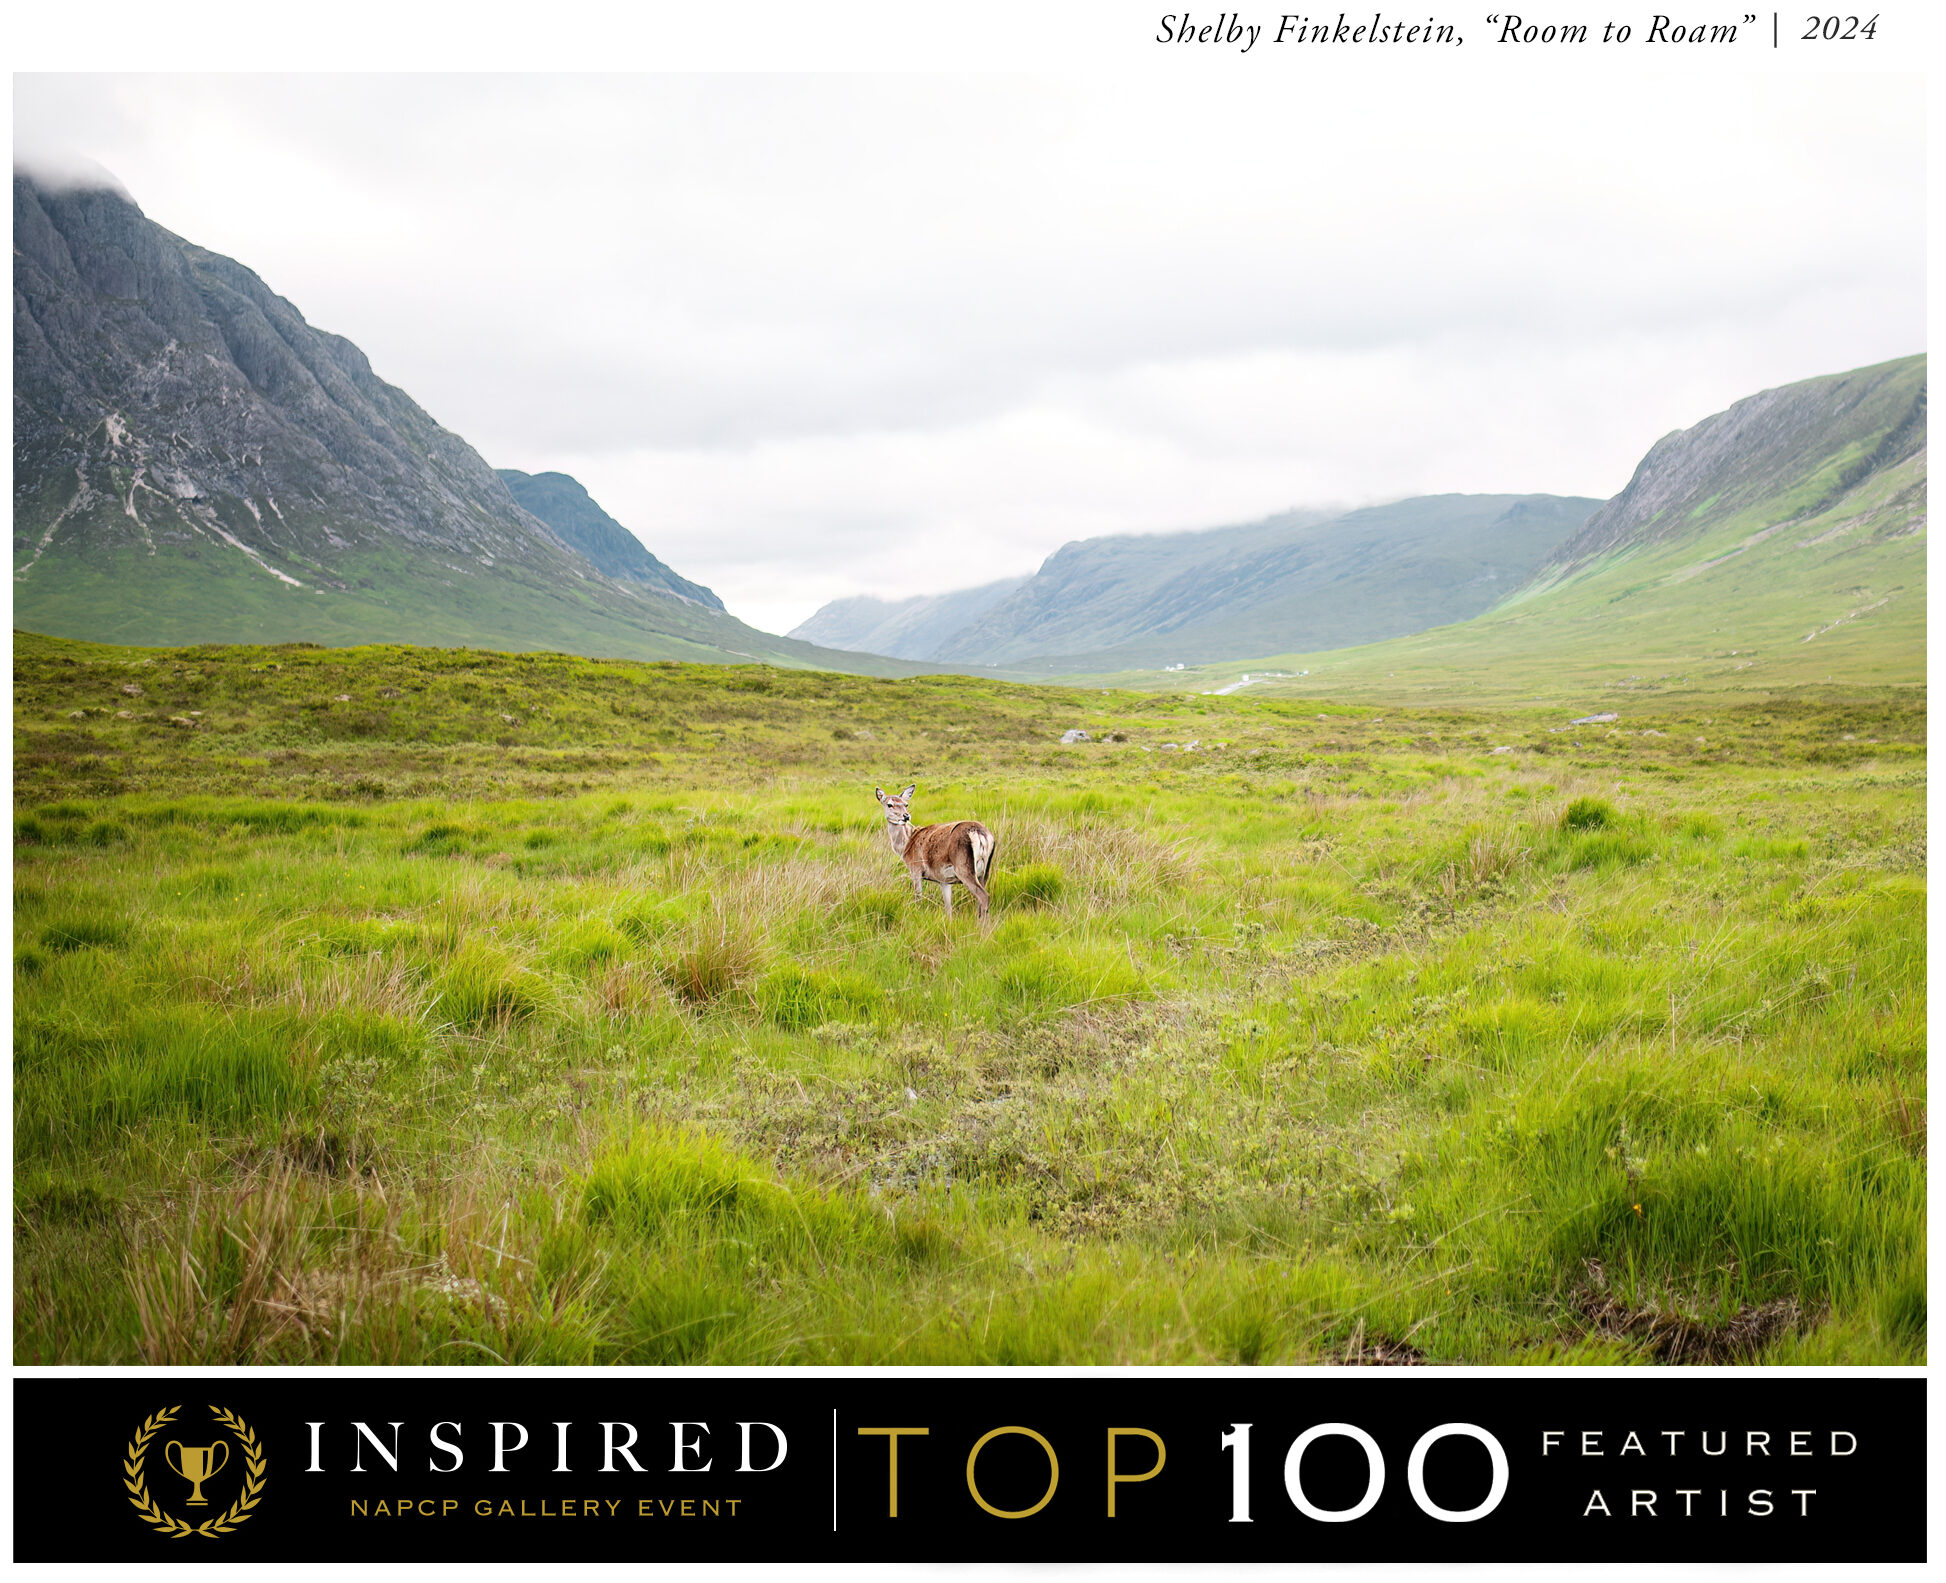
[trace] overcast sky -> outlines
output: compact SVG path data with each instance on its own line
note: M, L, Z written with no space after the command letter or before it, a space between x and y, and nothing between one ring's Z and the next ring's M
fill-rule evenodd
M1460 77L1395 91L1239 73L1188 77L16 78L17 151L81 153L112 169L153 220L246 264L499 466L570 472L660 556L758 626L783 631L838 595L926 593L1028 571L1070 538L1245 522L1285 508L1445 491L1615 493L1653 440L1765 387L1924 349L1923 82L1918 76L1522 80L1514 92Z

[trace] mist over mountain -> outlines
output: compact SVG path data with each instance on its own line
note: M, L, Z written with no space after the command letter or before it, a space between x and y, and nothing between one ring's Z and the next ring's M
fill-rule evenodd
M1070 543L1048 558L1035 576L944 637L934 628L905 651L946 664L979 664L1040 676L1105 676L1177 666L1325 664L1309 685L1384 688L1402 676L1443 691L1534 688L1549 671L1623 668L1636 684L1722 663L1749 670L1783 664L1782 645L1797 645L1793 668L1879 680L1924 673L1927 358L1918 355L1762 391L1651 445L1624 491L1608 501L1552 496L1427 496L1341 513L1291 513L1240 527L1153 536L1111 536ZM869 645L907 603L836 602L798 630L845 632Z
M404 392L380 379L350 340L318 330L247 267L167 232L112 185L43 185L17 171L14 182L15 388L14 592L16 625L53 634L134 643L407 641L654 658L747 659L885 674L909 674L910 663L833 652L755 631L725 613L713 593L672 573L562 474L515 478L539 509L530 511L464 439L442 427Z
M1583 523L1599 501L1543 495L1423 496L1353 511L1292 511L1249 525L1169 534L1108 536L1070 543L1048 558L1034 576L994 598L995 585L923 604L840 601L822 608L796 635L831 634L873 648L908 611L927 617L921 631L897 633L910 656L1051 675L1149 668L1289 650L1340 647L1402 635L1474 616L1518 589ZM945 631L947 613L969 615L956 630Z
M1629 710L1638 698L1704 688L1775 694L1777 690L1923 685L1926 674L1927 358L1922 354L1761 391L1650 446L1627 488L1595 512L1514 595L1475 618L1381 643L1325 652L1265 648L1246 662L1252 670L1307 670L1305 678L1253 681L1253 690L1351 697L1460 701L1537 695L1573 698L1580 710ZM1182 686L1205 688L1236 673L1228 668L1180 678Z
M639 657L747 660L883 674L990 667L1032 676L1091 674L1353 649L1423 633L1592 654L1632 624L1638 645L1673 644L1679 631L1807 629L1800 642L1861 624L1923 654L1926 380L1923 355L1766 390L1653 445L1622 494L1608 502L1544 495L1426 496L1353 511L1295 511L1237 527L1149 536L1110 536L1064 545L1031 577L901 601L837 600L783 639L730 617L714 593L670 568L564 473L495 472L466 442L377 375L355 344L317 329L246 267L156 227L117 186L74 180L47 186L15 177L15 623L59 635L138 643L408 641Z

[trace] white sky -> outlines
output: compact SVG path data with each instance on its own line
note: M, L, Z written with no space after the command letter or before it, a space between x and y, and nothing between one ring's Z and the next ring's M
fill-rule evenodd
M1067 539L1247 521L1287 507L1453 490L1613 494L1652 441L1760 388L1924 349L1924 104L1921 78L1709 75L1373 81L1214 71L1170 77L16 77L16 149L83 153L113 170L155 221L240 260L500 466L570 472L660 556L758 626L783 631L835 596L929 592L1029 571Z

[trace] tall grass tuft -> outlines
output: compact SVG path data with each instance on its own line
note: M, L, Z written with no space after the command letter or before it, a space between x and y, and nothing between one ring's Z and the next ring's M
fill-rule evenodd
M1030 863L1016 869L1004 870L994 878L992 893L994 904L1002 909L1015 907L1042 908L1057 905L1066 887L1066 879L1060 869L1050 863Z
M1571 801L1560 816L1560 828L1569 831L1591 831L1607 829L1619 822L1619 814L1612 804L1603 799L1590 796L1582 796Z
M671 987L684 1001L699 1007L716 1001L741 988L755 972L763 954L759 945L744 929L719 914L705 919L691 928L664 960L660 971Z

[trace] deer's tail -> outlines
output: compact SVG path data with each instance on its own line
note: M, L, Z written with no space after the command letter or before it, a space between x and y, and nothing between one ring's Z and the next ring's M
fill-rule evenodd
M993 857L998 845L991 832L982 826L975 826L968 834L973 860L974 875L983 888L987 885Z

